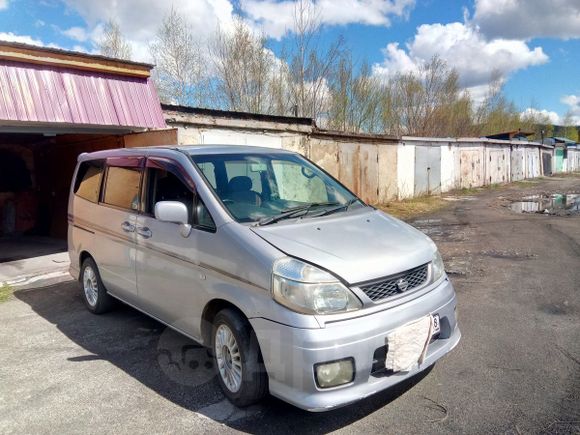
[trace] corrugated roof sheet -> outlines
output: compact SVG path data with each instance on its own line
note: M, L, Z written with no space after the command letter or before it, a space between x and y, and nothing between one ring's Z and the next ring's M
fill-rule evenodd
M128 77L17 62L3 61L0 65L0 121L12 121L79 124L97 126L119 126L141 128L162 128L166 127L158 96L150 79Z

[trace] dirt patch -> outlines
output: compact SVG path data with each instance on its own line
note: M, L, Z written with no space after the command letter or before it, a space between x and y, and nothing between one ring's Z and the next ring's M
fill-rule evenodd
M489 250L481 251L481 255L501 259L523 260L532 259L538 257L538 255L530 252L525 252L513 249L501 250L491 249L493 250Z

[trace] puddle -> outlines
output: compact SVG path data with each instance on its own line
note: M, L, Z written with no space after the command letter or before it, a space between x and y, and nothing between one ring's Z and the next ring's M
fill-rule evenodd
M523 197L521 201L514 201L508 206L512 211L520 213L538 213L550 215L580 215L580 194L555 194L551 195L535 195Z

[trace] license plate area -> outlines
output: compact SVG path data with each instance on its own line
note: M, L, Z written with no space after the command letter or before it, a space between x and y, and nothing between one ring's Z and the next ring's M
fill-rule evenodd
M433 314L432 317L432 331L431 338L433 339L437 338L440 334L441 331L440 318L439 314Z
M396 328L387 334L386 339L386 343L389 347L389 351L386 356L385 365L385 369L397 372L405 372L410 371L419 366L423 363L426 357L429 344L437 334L441 331L439 315L435 314L426 316Z
M386 369L386 357L389 350L389 346L388 343L374 350L371 372L371 376L376 377L380 377L389 376L395 374L396 372ZM429 341L432 342L438 339L440 335L441 331L440 316L436 313L432 315L433 318L431 340Z

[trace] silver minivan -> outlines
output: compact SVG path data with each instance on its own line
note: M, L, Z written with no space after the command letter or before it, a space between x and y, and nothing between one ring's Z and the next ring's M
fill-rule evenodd
M270 394L305 410L324 411L356 401L400 382L429 367L455 347L461 338L456 317L456 297L435 244L418 230L364 203L325 171L298 154L283 150L243 146L185 146L109 150L80 155L72 184L68 212L68 239L72 276L80 281L87 308L97 314L106 312L117 298L209 348L214 358L217 376L225 395L237 406L247 406Z

